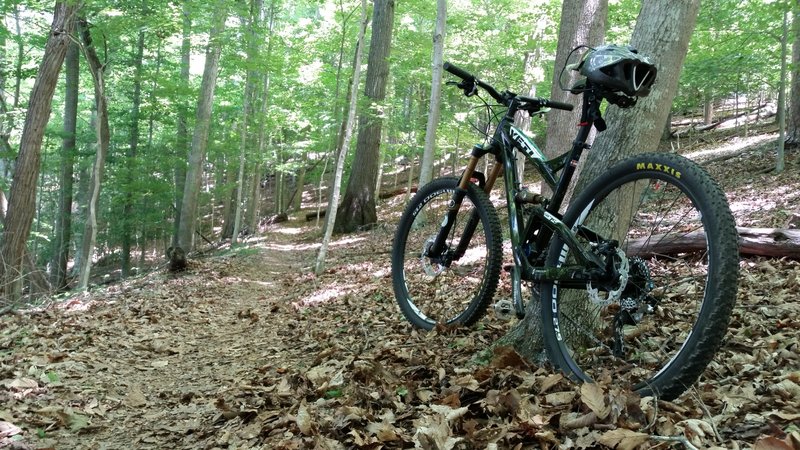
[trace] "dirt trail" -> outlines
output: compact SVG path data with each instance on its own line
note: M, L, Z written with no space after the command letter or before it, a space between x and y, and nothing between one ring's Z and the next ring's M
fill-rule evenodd
M205 430L235 413L221 399L227 390L241 390L260 368L284 362L287 356L284 321L273 320L289 307L282 279L296 276L313 255L312 249L289 244L290 237L277 232L255 246L210 260L196 258L187 272L174 277L163 270L101 291L95 291L63 305L67 310L49 309L31 316L24 315L4 324L2 348L10 350L15 368L2 366L0 380L12 389L0 395L0 419L13 423L25 418L40 427L36 447L73 448L149 448L182 447L207 447Z

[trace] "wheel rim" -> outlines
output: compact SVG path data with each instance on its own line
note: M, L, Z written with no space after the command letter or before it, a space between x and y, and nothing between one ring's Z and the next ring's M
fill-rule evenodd
M618 299L603 297L602 293L591 301L587 290L566 289L554 284L553 292L557 299L553 312L559 324L561 338L559 344L570 368L577 377L587 381L609 379L639 389L647 388L657 379L668 371L678 369L687 356L683 349L698 338L698 321L703 322L709 271L709 264L713 264L703 216L696 206L697 202L687 192L684 185L671 179L657 177L646 179L622 180L609 187L586 206L576 223L620 241L620 248L629 259L629 285ZM663 251L667 242L679 242L702 235L700 240L694 239L690 251ZM572 259L568 251L559 261L570 265Z
M402 263L404 294L410 311L420 319L431 326L436 323L451 323L463 321L472 305L472 300L479 295L483 287L489 254L484 223L480 221L463 256L446 264L426 256L426 252L435 238L446 215L454 189L443 189L428 196L417 210L406 237ZM447 248L451 251L456 248L468 220L476 209L475 204L465 195L446 243Z

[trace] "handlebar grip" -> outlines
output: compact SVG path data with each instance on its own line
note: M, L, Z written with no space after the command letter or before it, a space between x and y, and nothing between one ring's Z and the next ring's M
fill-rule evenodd
M476 77L468 72L446 61L443 65L443 69L448 72L456 76L465 80L474 80Z
M543 102L543 106L549 107L554 109L558 109L567 111L571 111L574 109L574 105L550 100L547 100Z

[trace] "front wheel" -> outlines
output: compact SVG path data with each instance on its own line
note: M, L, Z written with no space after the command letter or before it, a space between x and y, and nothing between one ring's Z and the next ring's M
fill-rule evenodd
M496 290L502 261L502 238L497 214L486 194L471 182L447 235L443 250L436 255L430 250L446 221L447 213L459 182L457 178L448 177L434 180L418 191L406 208L397 228L392 250L392 274L395 297L403 314L414 326L429 330L439 323L447 325L471 325L482 317Z
M570 205L563 221L577 234L579 242L595 251L604 248L617 276L603 286L562 286L557 282L542 284L542 310L545 345L552 362L577 381L606 381L623 384L645 395L654 395L668 400L677 397L696 381L721 345L736 297L738 269L738 243L735 223L723 192L703 169L688 159L672 154L643 154L624 161L594 180ZM566 244L556 237L550 245L547 266L576 264Z

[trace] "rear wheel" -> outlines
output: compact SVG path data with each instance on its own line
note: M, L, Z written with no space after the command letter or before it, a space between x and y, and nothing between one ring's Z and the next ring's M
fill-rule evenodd
M502 250L499 220L495 210L485 193L471 182L445 242L445 249L440 255L432 255L430 249L445 219L451 201L458 186L458 179L449 177L435 180L425 185L412 199L399 222L392 249L392 273L395 296L401 310L407 319L417 327L429 330L439 323L450 325L471 325L483 316L496 290L501 266ZM470 229L474 230L463 248L458 249L462 238Z
M542 305L545 345L552 361L574 379L581 381L607 380L626 385L644 395L655 395L669 400L677 397L696 381L719 348L727 328L737 289L738 245L735 223L723 193L706 172L693 162L673 154L644 154L624 161L599 177L572 201L564 219L583 245L597 252L614 239L619 245L604 257L613 259L619 276L604 286L563 286L557 282L542 284ZM574 265L574 259L565 243L556 237L549 248L547 266Z

